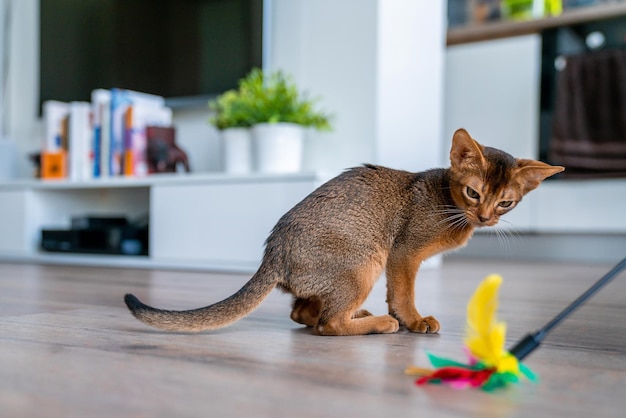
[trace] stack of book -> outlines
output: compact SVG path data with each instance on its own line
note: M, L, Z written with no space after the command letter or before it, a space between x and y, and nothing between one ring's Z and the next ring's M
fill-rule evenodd
M147 151L149 139L147 135L148 127L168 127L172 129L172 110L165 106L164 97L123 89L114 88L109 90L97 89L92 92L91 102L63 102L51 100L44 102L43 109L45 136L42 146L41 161L41 178L63 178L79 181L112 176L145 176L149 172Z

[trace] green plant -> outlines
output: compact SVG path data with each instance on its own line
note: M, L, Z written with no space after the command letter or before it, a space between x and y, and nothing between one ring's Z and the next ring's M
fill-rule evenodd
M228 90L217 98L209 103L209 109L214 112L209 121L212 125L221 130L236 127L247 127L251 126L249 106L239 91L233 90Z
M315 101L299 93L297 87L290 77L279 71L266 75L259 69L254 69L244 78L240 81L238 90L232 90L225 93L210 103L210 107L215 113L210 122L220 129L237 126L249 126L259 123L268 123L289 122L320 130L331 130L330 115L319 111L315 110Z

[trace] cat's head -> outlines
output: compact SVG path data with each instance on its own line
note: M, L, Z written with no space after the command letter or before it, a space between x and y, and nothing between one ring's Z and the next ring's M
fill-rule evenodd
M498 222L499 217L513 209L526 193L538 187L543 180L548 177L563 171L563 167L550 165L539 161L515 158L505 152L478 144L464 129L460 129L455 132L450 154L451 166L451 194L456 205L463 210L468 221L474 226L493 226Z

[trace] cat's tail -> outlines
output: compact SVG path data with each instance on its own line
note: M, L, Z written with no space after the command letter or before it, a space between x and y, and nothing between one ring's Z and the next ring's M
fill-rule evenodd
M265 298L278 283L278 277L262 268L238 291L227 298L214 304L201 308L183 311L173 311L154 308L143 303L132 294L126 294L124 300L128 308L137 319L146 324L160 329L183 332L197 332L217 329L225 327L246 316L258 307Z

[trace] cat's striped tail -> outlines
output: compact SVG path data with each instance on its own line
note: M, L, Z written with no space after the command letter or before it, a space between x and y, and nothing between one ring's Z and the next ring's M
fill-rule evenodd
M256 309L265 298L278 283L278 278L261 267L250 280L236 293L221 301L205 307L191 310L180 311L164 310L155 308L142 303L138 298L131 294L126 294L124 298L126 305L136 319L146 324L163 330L183 332L196 332L219 329L225 327L246 316Z

